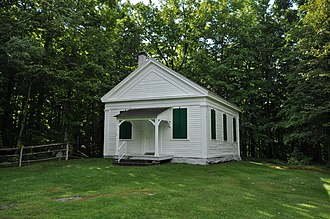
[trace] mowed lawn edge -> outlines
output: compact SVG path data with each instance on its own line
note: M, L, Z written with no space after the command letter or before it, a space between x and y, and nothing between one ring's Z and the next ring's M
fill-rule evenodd
M110 159L85 159L81 160L60 161L40 163L22 167L0 168L0 218L111 218L115 217L122 218L330 218L330 173L322 172L307 170L288 169L267 163L242 161L203 166L184 164L167 164L151 166L113 166Z

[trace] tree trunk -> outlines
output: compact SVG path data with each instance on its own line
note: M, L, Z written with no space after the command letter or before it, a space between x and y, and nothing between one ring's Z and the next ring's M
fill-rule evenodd
M241 157L244 159L247 157L247 143L245 138L246 134L244 131L240 136L240 138L239 138L241 143L240 148Z
M28 108L29 101L31 92L31 84L30 82L28 89L28 91L26 99L24 108L22 118L20 131L18 136L17 147L21 147L22 143L22 137L25 126L27 116Z
M243 159L245 159L247 155L247 147L246 142L242 142L240 149L241 149L241 152L240 152Z
M254 158L255 156L255 141L253 138L250 142L250 156Z

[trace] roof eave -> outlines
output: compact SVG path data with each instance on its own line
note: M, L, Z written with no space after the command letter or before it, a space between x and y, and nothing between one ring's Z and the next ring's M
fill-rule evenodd
M178 73L166 66L162 64L156 60L150 58L150 62L153 62L154 64L168 72L180 80L186 81L184 82L198 91L204 94L207 94L208 92L209 91L205 88L201 86L195 82L192 81L186 77Z
M154 117L115 117L119 120L132 121L139 121L146 120L155 119L158 117L156 116Z
M187 95L185 96L173 96L155 97L142 98L130 99L113 99L105 101L105 103L111 103L128 102L145 101L159 100L176 99L195 98L201 98L209 96L207 95Z
M230 108L239 112L241 112L241 109L237 106L222 98L216 94L215 94L211 92L210 91L208 97L209 97L214 100L221 103L222 104Z

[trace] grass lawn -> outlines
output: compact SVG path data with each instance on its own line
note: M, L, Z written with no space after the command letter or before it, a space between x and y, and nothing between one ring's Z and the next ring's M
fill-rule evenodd
M330 218L330 174L308 170L301 170L285 169L264 163L248 162L234 162L205 166L182 164L168 164L143 167L113 166L110 159L85 159L66 161L48 162L26 166L0 169L0 218Z

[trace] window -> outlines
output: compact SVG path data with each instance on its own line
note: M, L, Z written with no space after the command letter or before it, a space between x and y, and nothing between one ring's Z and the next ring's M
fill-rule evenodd
M176 108L178 109L173 109L173 134L173 139L187 139L187 108Z
M225 114L223 114L223 140L226 141L227 141L227 115Z
M233 118L233 141L236 142L237 140L237 133L236 126L237 126L236 122L236 118Z
M124 122L120 125L119 136L120 139L132 139L132 124L130 122L126 122L126 121Z
M216 139L216 113L214 109L211 109L211 139Z

